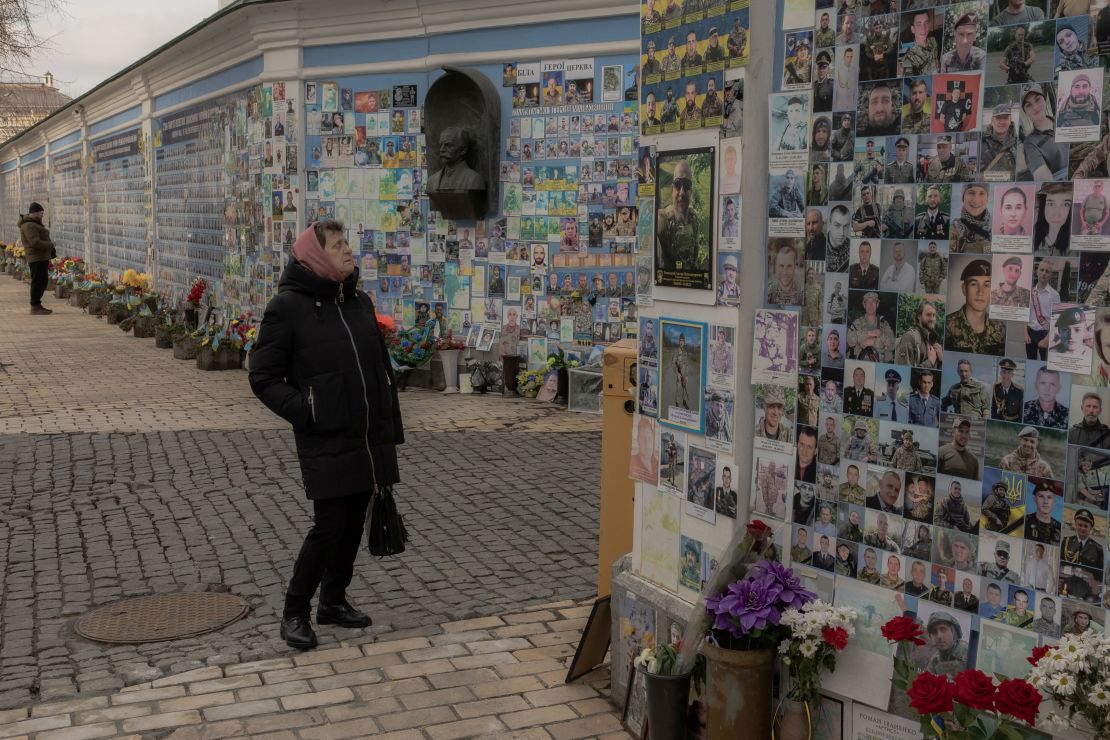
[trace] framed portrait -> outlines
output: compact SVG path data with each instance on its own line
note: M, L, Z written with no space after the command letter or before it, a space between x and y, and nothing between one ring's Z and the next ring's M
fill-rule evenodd
M654 284L658 286L708 291L713 289L713 247L715 199L715 147L706 147L658 152L656 168L656 259Z
M659 319L661 343L660 352L660 373L659 420L662 424L698 434L703 434L704 416L703 412L706 365L705 360L708 327L705 323L665 317Z
M643 739L647 737L646 692L646 683L643 674L632 664L629 669L626 692L621 721L623 727L635 738Z

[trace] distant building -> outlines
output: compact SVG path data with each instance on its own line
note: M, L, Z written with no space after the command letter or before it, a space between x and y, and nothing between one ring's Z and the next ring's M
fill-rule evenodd
M40 82L0 82L0 142L4 142L45 118L72 100L55 88L53 75L47 72Z

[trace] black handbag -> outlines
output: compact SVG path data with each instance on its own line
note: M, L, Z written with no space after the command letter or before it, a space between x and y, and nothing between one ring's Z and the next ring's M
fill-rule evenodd
M370 554L381 557L403 553L408 539L406 529L396 506L391 487L379 487L371 498L366 527L368 532L367 543Z

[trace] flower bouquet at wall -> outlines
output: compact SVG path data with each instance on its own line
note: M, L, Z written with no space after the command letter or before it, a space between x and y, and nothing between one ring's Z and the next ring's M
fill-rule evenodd
M94 274L88 274L82 286L88 293L88 298L86 305L88 314L94 316L103 316L106 312L108 303L114 294L114 286L109 285L102 275Z
M557 346L554 352L549 353L546 366L546 372L552 372L557 374L557 386L554 403L564 404L568 403L569 375L569 368L578 367L580 363L576 360L567 360L565 352L561 346Z
M56 273L52 271L54 278L54 289L55 297L59 299L69 299L73 292L74 285L83 278L85 267L84 260L80 258L66 257L54 261L51 269L56 269Z
M973 740L995 738L1002 740L1020 740L1026 737L1027 726L1035 723L1043 697L1029 681L998 676L998 683L981 671L972 669L961 671L953 678L928 672L918 673L911 657L912 647L925 645L921 624L914 617L901 616L892 619L881 628L883 636L896 646L893 684L896 689L906 692L910 707L919 714L923 737L950 740Z
M196 357L196 364L199 369L208 371L237 369L241 367L241 352L243 345L242 338L238 330L232 327L232 322L220 322L211 321L192 334L199 342Z
M436 323L429 320L423 327L416 327L409 329L399 328L387 338L387 345L391 359L397 368L416 368L423 367L431 361L436 349L436 339L432 336Z
M206 282L201 276L194 279L186 296L184 312L184 321L187 327L195 330L198 326L200 305L208 287Z
M779 645L778 650L782 662L788 668L792 681L791 691L784 700L778 735L781 740L805 740L811 737L815 723L814 716L820 703L821 673L835 671L837 655L845 649L849 640L855 633L854 624L858 615L853 609L833 606L817 599L805 604L800 608L789 609L783 613L781 623L790 633Z
M1057 706L1045 716L1044 727L1066 737L1082 737L1098 740L1110 737L1110 636L1088 630L1078 635L1068 634L1063 636L1058 646L1046 646L1034 649L1032 657L1028 658L1033 667L1029 675L1029 683Z
M172 349L174 341L174 328L180 326L184 331L184 325L176 321L175 314L163 300L155 313L154 330L155 347L162 349Z
M522 370L517 375L517 390L521 396L528 398L536 398L540 390L544 386L545 380L545 371L541 370Z
M13 246L0 243L0 273L6 273L8 270L8 266L13 260L12 254Z
M12 251L14 262L14 267L10 272L16 280L23 280L26 271L25 252L25 248L19 245L15 245Z

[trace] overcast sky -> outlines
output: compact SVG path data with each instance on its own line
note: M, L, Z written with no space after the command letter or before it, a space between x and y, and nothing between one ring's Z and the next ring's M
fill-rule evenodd
M57 88L71 97L77 97L193 26L218 9L218 0L150 0L144 2L133 0L64 0L63 13L40 19L34 27L42 36L52 36L49 48L37 56L28 66L27 73L40 76L48 71L54 74Z

